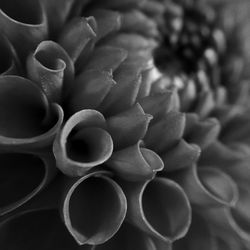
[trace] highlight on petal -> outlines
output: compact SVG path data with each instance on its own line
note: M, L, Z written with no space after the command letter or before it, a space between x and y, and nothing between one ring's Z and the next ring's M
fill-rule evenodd
M85 250L90 250L90 246L79 246L69 234L61 219L58 211L54 209L38 209L34 210L28 210L11 216L3 221L0 225L0 244L3 249L8 250L33 249L40 250Z
M112 169L116 174L118 176L122 179L130 181L141 181L148 180L153 178L157 172L162 170L164 166L162 161L160 157L153 151L146 148L140 147L141 142L139 141L138 143L132 146L114 152L106 164L106 167Z
M0 215L3 215L19 207L28 201L40 192L54 177L56 172L55 163L54 159L50 156L43 157L38 155L19 153L0 153L0 198Z
M68 54L74 63L76 61L87 44L90 40L95 38L96 36L95 32L93 30L89 24L87 19L83 17L77 17L68 22L63 29L58 39L58 43L63 47Z
M234 206L238 199L238 189L235 183L231 177L224 173L220 170L214 168L208 167L204 167L198 168L195 164L193 166L179 171L175 173L171 176L176 182L180 184L185 191L190 200L192 204L199 206L206 207Z
M65 195L63 199L62 215L67 228L79 245L88 244L96 245L104 243L112 237L119 229L125 217L127 209L127 204L125 195L119 185L113 180L106 176L104 172L99 171L87 175L77 180L71 179L67 185Z
M111 89L116 83L113 79L112 74L107 71L93 70L89 70L83 72L77 76L70 91L69 99L67 101L68 109L70 114L77 112L84 109L98 109L98 108Z
M42 41L38 46L33 54L28 57L27 62L27 70L29 78L38 84L43 90L47 96L51 101L60 101L62 95L62 91L64 91L63 95L67 95L72 83L74 76L74 67L73 63L71 59L63 48L58 44L52 41Z
M14 75L18 73L20 65L14 48L10 42L4 35L0 35L0 51L1 55L0 70L0 75Z
M118 232L107 242L101 245L94 246L90 249L93 250L116 250L120 249L125 250L137 249L150 250L159 250L155 246L152 239L146 234L145 233L134 226L128 223L124 222Z
M174 171L188 167L192 166L195 162L196 163L199 158L201 151L201 149L196 145L187 143L185 140L181 139L177 145L172 148L161 154L161 157L164 163L164 171L170 171L168 172Z
M146 145L151 149L152 149L158 153L166 152L169 149L177 144L183 136L185 124L185 115L181 113L173 111L171 111L161 118L162 119L150 126L146 135L144 139Z
M111 135L113 140L115 150L119 149L118 150L135 144L142 139L146 134L149 123L152 118L152 116L145 114L143 110L139 104L137 104L130 109L115 116L111 117L107 119L107 129Z
M188 231L191 221L191 208L188 199L183 190L178 184L166 178L157 177L152 180L145 183L124 183L122 187L127 198L128 205L127 220L138 227L145 232L154 237L167 243L173 242L183 237Z
M71 176L82 176L90 169L103 163L109 159L113 151L113 144L112 139L108 132L105 130L106 124L105 119L102 114L94 110L86 109L76 113L68 119L64 126L58 134L54 142L53 151L56 158L58 168L65 174Z
M202 249L207 250L217 250L215 242L215 236L211 230L208 223L202 216L197 213L193 213L191 225L189 230L185 237L177 241L173 244L173 250L184 250L182 249L191 250L198 250Z
M27 79L16 76L2 76L0 79L0 117L1 115L0 124L0 147L2 146L12 148L17 148L22 149L27 148L32 149L40 148L48 145L53 140L63 121L63 111L59 105L55 104L49 105L47 98L39 88L33 83Z
M0 4L0 21L1 25L0 27L0 31L7 36L7 37L15 47L20 58L23 61L30 51L32 51L36 47L38 43L45 39L47 35L47 23L45 13L42 4L37 0L26 0L21 2L18 0L12 0L10 1L6 0L2 0Z

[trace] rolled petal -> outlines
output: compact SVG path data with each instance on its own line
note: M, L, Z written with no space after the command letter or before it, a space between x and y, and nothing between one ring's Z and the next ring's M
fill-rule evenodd
M94 110L82 110L70 117L67 121L62 129L58 134L54 142L53 150L57 161L57 165L60 170L66 174L72 176L82 176L90 169L105 162L111 156L113 149L113 144L112 139L108 132L105 130L106 124L105 119L102 114Z
M196 213L193 213L192 218L192 220L190 228L188 232L184 238L177 241L173 244L173 250L184 250L182 249L191 250L198 250L202 249L207 250L217 250L215 238L215 236L211 230L208 223L203 217Z
M76 181L71 178L67 184L65 195L63 198L63 202L62 213L65 224L71 234L79 245L88 244L98 245L103 243L110 239L119 229L125 217L127 206L126 198L122 190L118 184L108 177L106 177L101 171L84 176Z
M13 215L5 220L0 224L0 244L3 249L8 250L32 249L43 250L86 250L90 250L90 246L79 246L69 234L63 223L61 219L58 211L54 209L38 209L36 210L29 210Z
M90 40L95 38L97 36L96 35L91 26L89 25L88 20L83 17L73 18L70 22L68 22L61 33L59 39L58 37L58 42L65 50L68 54L74 63L76 61L87 44ZM73 37L74 39L71 38Z
M149 127L148 131L144 140L147 146L148 147L159 153L165 152L169 149L177 144L182 137L184 132L185 122L185 115L181 113L173 111L171 111L165 115L158 123L156 123Z
M111 11L112 10L99 9L95 9L88 13L90 16L94 16L94 17L96 20L98 26L97 41L98 41L108 35L119 30L121 25L121 16L119 12Z
M94 70L107 71L111 71L111 72L115 71L126 58L127 56L127 51L123 49L115 47L107 46L103 46L95 49L92 54L90 59L85 69L85 70L96 69Z
M152 239L146 234L142 231L132 225L128 223L123 223L121 227L117 233L107 242L101 245L93 246L94 247L90 250L115 250L119 249L126 250L136 249L151 250L159 250L155 246Z
M115 150L118 150L135 144L142 139L146 134L149 123L152 118L150 115L145 114L143 110L139 104L137 104L132 108L115 116L111 117L107 120L107 129L111 135L113 140Z
M27 61L27 70L29 78L38 84L43 90L47 96L51 101L60 101L62 95L62 91L64 91L64 95L66 95L72 83L74 75L74 66L72 61L64 49L58 44L52 41L44 41L39 44L34 53L30 56Z
M38 43L45 39L47 35L47 23L44 9L40 1L36 0L26 0L21 2L17 0L10 0L12 1L3 0L0 4L0 22L1 24L0 31L7 36L16 49L19 56L22 61L24 61L29 52L36 48Z
M114 74L114 79L117 84L112 88L110 92L106 97L100 107L100 110L107 116L112 116L129 109L135 104L137 96L141 83L142 78L141 77L141 70L133 65L127 64L122 64Z
M187 143L185 140L181 139L177 145L166 152L162 153L161 157L164 163L164 171L176 171L176 170L192 166L195 162L196 163L199 158L201 152L200 148L196 145Z
M0 36L0 50L1 56L0 71L0 75L14 75L18 73L20 69L18 68L20 67L16 53L14 48L10 42L5 36L1 35Z
M52 180L56 173L56 170L54 158L48 155L46 157L42 157L37 155L30 154L16 153L0 153L0 171L1 175L0 180L0 215L3 215L19 207L28 201L37 194Z
M173 179L181 185L185 191L190 200L192 204L199 206L208 207L231 206L235 205L238 199L238 189L235 182L231 178L231 177L219 170L214 168L205 167L201 168L197 168L195 164L193 166L182 170L177 173L173 173Z
M151 179L154 177L157 172L162 170L164 166L162 161L160 157L154 152L146 148L139 147L141 142L134 145L118 151L115 151L107 162L107 167L111 169L121 178L130 181L141 181Z
M187 232L191 222L191 208L188 200L182 188L176 183L168 179L156 177L156 178L143 184L138 184L126 183L123 185L123 189L127 198L128 206L127 218L129 222L135 225L145 232L154 237L167 243L172 242L183 237Z
M67 106L68 104L69 113L72 114L84 109L97 109L111 89L116 83L114 81L111 73L106 71L94 70L88 70L77 76L73 84Z
M27 148L31 149L40 148L49 145L54 138L63 120L63 112L60 106L55 104L49 105L47 98L39 88L29 80L16 76L4 76L0 78L0 112L1 116L0 123L0 147L15 148L23 149Z

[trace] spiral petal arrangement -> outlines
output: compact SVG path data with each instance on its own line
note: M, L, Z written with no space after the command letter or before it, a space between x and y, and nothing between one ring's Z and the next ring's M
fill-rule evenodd
M0 5L0 51L1 55L0 72L0 248L6 250L34 249L43 250L117 250L171 250L225 249L242 250L249 249L250 226L250 196L249 187L250 173L249 94L248 77L245 65L249 59L240 49L239 35L234 37L229 33L240 26L238 10L233 8L231 3L188 0L127 0L123 1L107 0L102 1L92 0L1 0ZM231 14L235 16L228 24L225 20Z

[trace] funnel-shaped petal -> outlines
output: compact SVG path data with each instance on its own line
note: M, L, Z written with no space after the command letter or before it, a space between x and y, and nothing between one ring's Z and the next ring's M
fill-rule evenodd
M201 168L197 168L195 164L193 166L182 170L177 173L173 173L173 179L179 183L183 188L188 196L191 202L192 203L198 206L202 206L206 207L213 206L234 206L237 201L238 197L238 189L235 183L231 177L219 170L214 168L205 167Z
M152 239L146 234L142 231L132 225L128 223L123 223L123 224L117 233L107 242L101 245L93 246L94 247L90 250L119 250L117 249L126 250L136 249L151 250L157 250L157 249L154 244Z
M178 144L169 150L168 150L160 155L164 163L164 171L173 171L184 168L192 166L192 164L196 163L199 157L201 152L200 148L196 145L187 143L185 140L181 139Z
M181 113L173 111L171 111L168 113L158 122L149 127L148 131L144 140L145 140L146 145L150 148L159 153L165 152L169 149L174 146L179 142L183 135L185 124L185 115Z
M13 215L4 221L0 225L0 244L3 249L8 250L32 249L41 250L90 250L90 246L86 246L80 247L72 238L67 231L61 219L58 211L53 209L38 209L36 210L30 210Z
M39 88L29 80L16 76L4 76L0 78L0 146L15 148L16 147L28 147L33 150L35 148L45 146L50 144L63 121L63 111L57 104L49 105L47 98Z
M0 75L13 75L17 74L20 69L19 68L20 65L19 64L17 56L14 48L10 42L5 36L1 35L0 36L0 50L1 56L0 71Z
M52 41L42 41L38 46L33 54L28 57L27 64L27 69L29 78L38 84L43 90L49 99L54 102L59 102L62 94L62 89L67 95L68 87L72 84L74 73L74 66L72 61L66 52L61 46L56 43Z
M28 201L37 194L51 181L54 176L56 172L55 161L51 156L46 156L46 158L31 154L15 153L1 153L0 156L0 209L0 215L5 214L17 208Z
M107 124L108 130L112 137L114 144L115 150L127 147L135 144L142 139L146 134L149 123L152 118L150 115L145 114L143 110L139 104L137 104L130 109L115 116L111 117L107 120Z
M140 147L140 141L134 145L118 151L115 151L107 162L107 167L111 169L121 178L130 181L141 181L151 179L154 177L157 172L162 170L164 166L162 161L160 157L154 152L146 148Z
M53 150L57 161L57 165L60 170L66 174L72 176L82 176L90 169L105 162L111 156L113 149L113 144L112 139L108 132L105 130L106 124L105 119L102 114L97 111L87 109L78 112L69 118L62 129L58 134L54 142L54 146Z
M95 245L104 243L112 237L117 231L121 225L125 217L127 206L126 199L120 186L110 178L105 176L105 173L101 172L95 172L81 178L76 181L73 179L69 179L66 188L65 196L63 198L63 202L62 213L64 221L70 233L80 245L87 244L91 244Z
M142 230L147 233L160 240L167 242L171 242L181 238L187 233L191 220L191 208L188 199L183 190L178 184L168 179L156 177L156 178L144 184L136 184L126 183L123 185L123 189L127 198L128 204L128 208L127 219Z
M70 91L71 91L68 102L68 107L70 114L77 112L84 109L97 109L111 89L116 83L114 81L111 73L106 71L94 70L89 70L84 72L77 76Z
M0 21L1 25L0 27L0 31L7 36L16 49L18 54L23 62L26 56L36 47L38 43L45 39L47 35L47 25L45 13L42 4L37 0L26 0L21 2L18 0L12 0L10 1L6 0L2 0L0 4Z
M184 238L177 241L173 244L173 250L181 250L185 249L188 250L198 250L202 249L207 250L217 250L215 242L215 236L212 232L210 227L209 226L207 221L201 216L199 214L193 213L192 218L192 222L190 228L188 232Z

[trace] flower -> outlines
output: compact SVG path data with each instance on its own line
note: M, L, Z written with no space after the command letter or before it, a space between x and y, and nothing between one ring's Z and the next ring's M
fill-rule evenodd
M189 249L226 247L228 236L236 248L243 247L248 237L248 229L244 221L248 221L248 167L247 163L249 156L248 119L243 104L230 99L231 85L221 85L225 65L219 61L226 56L226 41L222 28L218 28L214 10L204 11L204 5L191 1L161 1L128 0L120 2L113 0L98 1L92 0L26 0L21 4L16 0L0 2L0 29L3 34L0 38L0 50L4 52L0 81L0 159L1 171L0 194L2 198L0 205L0 245L7 249L104 249ZM163 41L156 55L154 50ZM184 37L188 43L182 48ZM163 54L158 58L159 51Z

